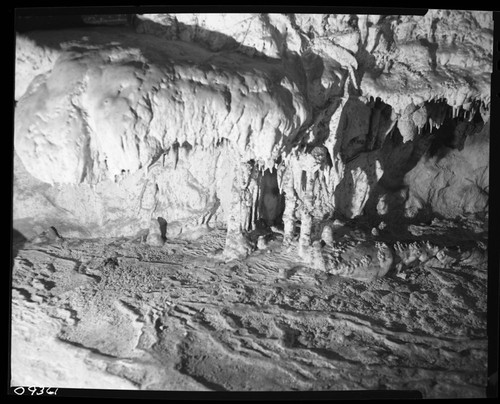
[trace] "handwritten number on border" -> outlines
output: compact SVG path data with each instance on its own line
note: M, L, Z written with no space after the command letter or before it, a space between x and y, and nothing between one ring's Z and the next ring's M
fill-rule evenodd
M30 394L33 395L44 395L44 393L48 395L56 395L57 393L58 388L49 388L30 386L31 387L27 387L27 390L32 393ZM20 387L17 387L13 390L16 395L24 395L26 391L26 388L22 386L18 386Z

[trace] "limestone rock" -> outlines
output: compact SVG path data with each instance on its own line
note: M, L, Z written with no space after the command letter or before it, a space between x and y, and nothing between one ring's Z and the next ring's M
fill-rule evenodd
M266 241L265 236L259 236L257 242L257 247L259 250L263 250L267 248L268 246L268 245Z
M481 132L467 137L462 150L448 148L442 153L445 155L436 155L430 158L420 160L416 166L405 175L405 182L410 188L409 198L406 203L407 209L413 208L417 211L427 205L435 212L447 217L454 217L463 213L472 213L484 211L488 205L489 179L489 125L485 125Z
M166 227L165 229L166 222L161 220L162 218L157 218L151 219L150 227L149 228L149 232L146 239L147 244L154 246L163 246L166 240L165 233Z
M328 225L325 225L323 228L321 236L321 239L328 245L332 245L334 240L333 238L333 234L332 227Z
M319 263L320 269L324 266L327 273L364 281L372 281L387 274L391 268L394 260L393 254L390 249L385 243L366 241L356 242L358 243L345 244L340 247L331 249L326 247L322 253L322 262Z
M407 187L409 196L395 199L406 207L406 217L413 217L426 205L444 215L485 210L488 198L488 178L477 157L485 154L486 146L479 150L463 122L489 119L493 16L490 12L431 10L424 16L374 16L278 14L147 14L135 16L133 27L96 27L26 32L16 38L16 71L14 219L16 229L30 237L52 224L70 237L131 236L149 228L150 217L164 217L171 225L171 235L201 234L212 226L228 226L232 196L231 189L237 167L247 163L274 176L290 207L285 206L286 240L294 232L294 221L304 214L320 218L335 211L349 218L363 215L381 180L386 188ZM458 120L456 141L443 147L432 141L433 130L445 128L450 119ZM248 192L254 205L262 201L275 208L268 222L280 216L280 195L260 194L256 182ZM395 206L387 189L387 197L374 202L380 215L390 215ZM447 157L435 159L427 150L429 142ZM454 158L469 166L466 175L453 167ZM394 143L392 158L380 152ZM437 172L446 161L446 168L431 179L429 172ZM256 214L244 228L255 227ZM317 165L313 150L322 151Z

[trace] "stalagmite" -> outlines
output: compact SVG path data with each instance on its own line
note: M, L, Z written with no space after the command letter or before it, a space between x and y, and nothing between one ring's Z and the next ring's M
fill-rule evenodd
M267 248L268 246L266 241L265 236L259 236L257 242L257 247L259 250L263 250Z
M318 240L316 240L312 243L309 254L310 256L310 262L311 266L317 270L324 272L326 272L326 268L325 261L323 257L323 252L321 242Z
M165 241L165 239L163 235L162 236L162 232L159 219L155 218L152 218L150 223L149 232L146 239L146 243L153 246L160 246L164 245Z
M330 246L333 245L333 231L331 226L327 225L326 224L323 228L321 236L321 238L326 244Z

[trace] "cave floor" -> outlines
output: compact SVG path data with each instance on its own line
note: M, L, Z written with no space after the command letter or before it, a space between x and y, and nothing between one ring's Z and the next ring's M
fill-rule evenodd
M27 243L17 252L12 273L11 385L106 389L272 391L299 390L420 390L425 397L484 397L487 380L487 337L486 333L487 265L485 259L464 261L449 268L430 267L420 263L410 268L400 277L393 271L384 278L368 283L323 274L299 265L277 240L269 244L270 250L257 251L245 260L226 263L216 257L224 245L224 230L214 230L196 241L169 241L164 247L151 247L138 240L117 239L95 240L68 239L63 243ZM464 240L469 247L472 240Z

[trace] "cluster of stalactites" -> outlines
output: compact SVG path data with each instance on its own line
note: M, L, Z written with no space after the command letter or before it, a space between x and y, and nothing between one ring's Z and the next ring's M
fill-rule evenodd
M405 108L398 118L397 126L405 142L413 140L415 136L425 130L431 133L435 128L439 129L446 119L453 119L457 118L471 122L479 112L484 123L489 119L490 106L483 101L470 99L459 105L449 105L445 98L431 100L420 105L410 104Z
M175 169L176 169L180 161L188 161L189 155L199 149L206 150L212 155L214 154L217 149L229 147L229 139L221 137L206 144L197 142L191 143L189 141L185 140L181 142L177 139L164 150L161 153L163 166L170 165ZM158 159L153 159L152 166Z
M465 122L471 122L479 119L484 123L490 120L490 105L489 101L481 98L465 97L450 100L439 95L418 103L411 102L402 109L398 109L384 102L378 97L363 97L364 102L371 109L370 124L366 144L366 150L370 151L381 147L386 136L391 134L396 127L402 137L404 143L414 140L417 135L433 134L436 129L440 129L447 120L455 120ZM327 139L325 145L331 140Z
M471 121L474 119L475 115L479 112L484 123L489 120L490 112L490 105L480 100L469 100L460 105L456 106L452 106L452 118L460 118L464 120Z

